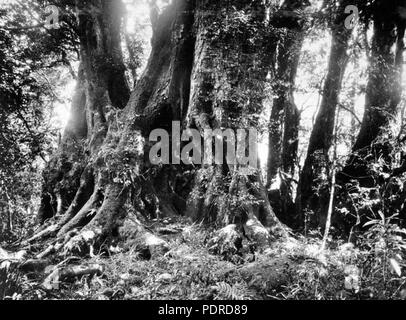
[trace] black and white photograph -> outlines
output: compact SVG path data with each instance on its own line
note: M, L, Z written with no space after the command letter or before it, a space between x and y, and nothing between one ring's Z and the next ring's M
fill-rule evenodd
M155 317L187 319L199 315L207 319L220 315L238 319L252 314L256 303L284 301L315 301L406 300L406 61L405 56L406 0L0 0L0 305L31 301L153 301L143 312Z

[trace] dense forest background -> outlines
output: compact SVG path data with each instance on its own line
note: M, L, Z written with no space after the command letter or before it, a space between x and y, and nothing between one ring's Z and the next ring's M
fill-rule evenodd
M28 0L0 0L0 299L52 299L57 298L106 299L405 299L406 201L405 44L406 0L233 0ZM154 129L164 129L171 133L173 122L179 121L182 129L198 129L203 142L205 129L259 130L259 167L255 171L242 164L197 165L193 163L153 165L148 156L152 146L149 136Z

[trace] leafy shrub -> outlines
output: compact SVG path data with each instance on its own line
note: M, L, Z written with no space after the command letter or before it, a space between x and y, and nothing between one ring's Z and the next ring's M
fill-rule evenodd
M399 297L400 292L405 288L406 278L402 269L405 265L404 260L406 249L406 229L402 229L395 221L395 216L385 218L382 214L381 219L376 219L372 220L365 225L371 227L362 236L361 246L365 251L363 258L363 277L364 286L371 290L371 296L382 299L395 298Z

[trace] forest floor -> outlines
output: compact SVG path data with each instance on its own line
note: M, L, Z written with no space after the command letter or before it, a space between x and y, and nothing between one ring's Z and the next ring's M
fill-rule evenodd
M64 299L101 300L118 299L131 300L168 299L214 300L315 299L362 299L379 298L383 295L387 298L397 298L405 293L402 289L406 280L388 296L388 291L383 294L382 289L364 281L365 263L362 253L351 244L330 243L330 250L320 251L321 241L317 238L312 239L300 237L287 242L277 243L260 253L251 253L228 255L214 254L209 245L213 232L202 226L189 223L182 219L159 221L147 227L168 242L170 250L163 254L151 257L140 254L138 250L124 251L117 246L109 256L93 254L85 259L71 258L69 264L92 265L99 265L103 271L97 275L81 277L59 283L53 290L48 290L43 287L44 275L22 273L16 270L9 270L3 276L3 285L0 271L0 283L3 287L3 294L5 299ZM59 266L69 262L65 261L53 261Z

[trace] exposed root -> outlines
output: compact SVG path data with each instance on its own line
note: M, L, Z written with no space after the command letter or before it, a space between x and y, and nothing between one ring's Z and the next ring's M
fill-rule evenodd
M50 245L47 249L36 256L37 259L42 259L46 257L51 254L55 253L56 249L55 251L55 247L54 245Z
M12 264L17 264L24 260L24 259L27 254L28 253L24 250L20 251L16 253L10 253L0 247L0 269L8 269L11 265Z
M57 267L53 270L51 274L46 278L42 285L44 289L49 290L58 290L61 282L70 280L71 279L80 278L89 275L89 276L100 275L103 273L103 266L96 264L92 264L87 266L70 266L61 268Z
M94 192L90 198L86 203L79 211L76 215L62 226L61 227L58 233L58 238L62 237L72 230L76 228L82 227L86 225L90 221L92 217L96 216L97 213L102 203L103 199L103 188L97 187ZM63 224L64 220L60 223Z
M58 225L54 224L47 227L47 228L39 232L29 239L23 242L22 245L22 246L26 246L37 241L43 240L43 239L54 236L58 231L59 228Z
M122 239L124 246L124 250L133 250L141 253L142 257L149 258L161 255L169 251L169 246L167 242L146 229L137 219L126 218L118 229L118 239ZM68 234L65 238L65 243L62 250L61 255L64 256L74 255L81 256L87 255L94 256L94 252L95 248L100 249L103 245L107 245L107 242L102 242L104 232L101 227L96 227L95 224L90 224L77 234L74 234L70 239Z
M61 255L64 256L71 256L69 255L83 256L89 254L90 256L94 256L94 245L98 235L98 233L94 231L90 230L84 230L79 233L71 238L67 237L69 240L64 243Z
M8 255L8 254L5 250L0 247L0 259L2 260L7 259Z
M94 174L92 168L88 165L83 172L81 177L80 184L79 188L72 202L59 223L60 228L66 224L77 215L77 214L90 198L91 197L95 187L94 184L95 184L94 179Z
M31 259L24 262L19 266L19 270L27 274L34 274L43 273L48 266L50 265L50 261L42 259Z

